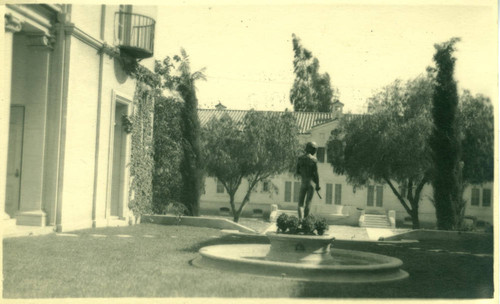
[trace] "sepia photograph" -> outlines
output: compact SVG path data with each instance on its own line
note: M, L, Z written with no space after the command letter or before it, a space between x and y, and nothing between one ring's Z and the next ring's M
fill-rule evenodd
M498 303L498 47L498 2L491 0L311 0L199 0L70 2L58 2L0 1L0 12L4 18L0 91L0 201L2 205L2 303L197 303L378 302L453 302Z

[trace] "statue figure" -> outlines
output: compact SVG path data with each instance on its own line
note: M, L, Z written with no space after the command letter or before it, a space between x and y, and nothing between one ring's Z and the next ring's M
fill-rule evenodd
M319 181L319 177L317 167L317 160L315 156L317 149L317 144L314 142L307 142L305 150L305 154L298 158L297 167L296 173L301 176L301 185L299 195L298 210L298 214L299 220L309 215L311 202L312 198L314 194L314 190L319 191L320 190ZM312 187L314 182L315 188ZM302 212L302 207L304 209Z

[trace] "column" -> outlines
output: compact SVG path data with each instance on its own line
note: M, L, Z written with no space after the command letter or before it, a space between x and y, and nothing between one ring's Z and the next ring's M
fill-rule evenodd
M9 14L5 14L4 41L4 52L3 61L1 65L4 71L3 76L3 93L2 100L0 103L0 147L8 147L9 126L11 95L12 60L13 40L13 33L21 31L21 21ZM6 180L7 174L7 165L8 149L4 148L0 150L0 202L3 213L4 222L11 219L5 211Z
M46 215L42 208L45 141L46 129L49 65L50 51L52 50L50 37L42 33L34 33L25 36L24 44L26 47L26 68L30 71L26 76L26 86L30 88L21 94L22 102L25 106L25 115L23 149L22 163L23 161L21 180L22 189L20 197L20 212L16 217L18 225L46 226Z

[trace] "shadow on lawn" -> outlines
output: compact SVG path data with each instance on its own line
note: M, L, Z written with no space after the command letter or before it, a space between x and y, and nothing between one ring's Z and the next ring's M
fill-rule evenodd
M304 282L300 284L300 297L331 297L354 298L454 298L470 299L475 298L493 298L493 252L492 244L486 243L443 241L423 242L415 244L404 244L393 246L382 246L375 244L340 243L333 245L339 248L370 252L400 258L403 262L402 269L410 274L409 278L399 281L390 283L370 284L335 284Z

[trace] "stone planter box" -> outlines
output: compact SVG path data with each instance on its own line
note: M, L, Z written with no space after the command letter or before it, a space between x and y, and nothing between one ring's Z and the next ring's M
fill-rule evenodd
M304 235L282 234L272 232L268 232L266 235L270 241L271 246L269 252L266 257L266 260L275 261L295 263L315 264L319 264L332 259L330 251L330 245L335 238L333 236L325 235L320 236L312 235Z

